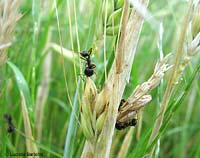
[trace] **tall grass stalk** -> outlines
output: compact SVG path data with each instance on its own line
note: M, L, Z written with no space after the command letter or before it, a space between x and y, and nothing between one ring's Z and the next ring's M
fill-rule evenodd
M68 130L65 142L64 154L64 158L72 158L72 154L74 142L75 142L76 134L77 127L78 123L76 119L77 119L77 116L79 116L79 108L78 97L79 97L78 95L80 90L79 89L81 86L81 80L79 76L78 84L78 88L77 86L76 92L74 97L73 108L72 107L73 112L71 114L69 123Z
M42 72L43 70L41 82L39 86L38 86L36 99L35 108L35 119L36 137L39 142L40 141L42 136L42 128L43 124L42 123L44 114L44 110L45 104L46 103L49 92L49 87L51 72L52 56L52 52L48 52L48 53L45 58L43 63L43 67Z
M42 135L43 124L42 123L44 115L44 110L46 102L48 97L50 85L51 72L52 60L52 51L48 50L48 43L50 42L51 38L51 29L50 29L48 34L47 35L47 43L44 48L43 54L41 55L45 55L45 51L47 50L47 53L43 61L42 70L41 82L40 83L38 86L36 94L35 109L34 108L35 116L35 124L36 140L40 142ZM47 10L50 8L44 8Z
M117 156L117 158L127 157L126 156L128 151L131 144L132 139L134 132L135 131L133 127L131 128L130 128L126 135L124 139L121 148L120 146L120 150Z
M191 0L189 2L189 8L187 12L186 16L183 23L180 35L177 49L176 54L174 60L174 62L171 74L170 75L166 90L165 91L162 102L161 107L159 111L159 115L155 122L153 130L148 144L151 145L151 144L154 140L158 134L158 133L163 122L164 114L166 110L174 84L173 85L176 75L176 73L181 56L183 52L183 48L186 31L187 27L189 23L189 19L191 15L192 11L192 7L193 1ZM149 156L151 157L153 154L155 147L153 147L151 151Z
M73 52L73 64L74 68L73 66L74 70L74 74L75 78L76 87L78 87L77 72L76 68L75 55L74 48L73 39L72 30L72 26L71 22L72 24L71 19L71 12L69 0L67 0L67 8L68 14L69 28L70 38L71 48ZM79 61L80 63L80 60Z
M104 43L104 51L103 49L104 55L104 68L105 76L105 80L107 80L107 76L106 63L106 37L107 39L106 32L107 18L108 15L107 10L108 9L105 9L104 24L104 36L103 34L104 37L104 41L103 39ZM104 0L103 6L104 8L108 8L108 0Z
M31 125L32 124L34 123L33 118L34 117L33 110L33 105L28 86L22 74L18 68L12 63L11 62L7 62L10 67L13 71L15 75L16 80L18 85L18 88L20 92L21 102L21 108L23 116L24 125L24 129L27 136L28 137L32 139L33 139L33 134L32 130ZM32 151L37 153L38 151L36 144L28 139L26 139L26 148L28 152L32 152Z
M186 130L183 130L181 137L182 141L181 142L181 147L180 145L181 149L180 150L184 151L181 153L181 157L183 158L187 157L185 156L187 155L185 150L184 149L187 143L186 141L188 137L188 134L186 129L187 129L188 126L189 128L189 121L191 118L192 111L194 107L195 103L195 99L197 95L196 92L195 88L194 87L194 82L192 88L194 89L191 89L191 93L190 98L188 102L187 111L183 127Z
M25 100L23 93L21 93L21 97L22 113L23 115L24 125L26 136L32 139L33 139L33 135L30 122L27 109L26 106L27 106ZM38 149L35 143L30 140L26 138L26 148L27 152L32 153L30 152L38 153Z
M40 26L40 6L41 8L39 0L33 0L32 3L32 8L33 24L33 35L32 39L33 39L32 51L31 60L32 64L31 77L31 84L32 82L31 88L32 100L35 101L35 97L36 83L36 65L37 49L38 41L38 37Z
M109 157L114 131L118 110L118 106L122 97L127 81L129 81L132 65L135 54L136 49L143 22L143 18L135 11L132 11L128 21L128 23L126 27L121 27L125 29L120 31L123 33L121 34L125 34L124 40L120 42L126 42L126 45L122 45L118 44L123 48L117 48L117 50L124 50L122 51L117 51L116 54L115 59L109 74L108 79L105 83L105 84L109 90L107 95L111 96L108 99L109 105L107 109L104 125L97 141L93 140L92 143L87 142L88 148L85 148L84 154L83 157L90 157L86 155L89 155L98 158L103 158L101 157L107 158ZM120 61L117 60L119 60L125 61L119 66L123 67L123 72L119 73L121 68L115 65ZM141 3L145 6L143 7L147 7L148 3L148 0L141 0ZM124 55L124 60L120 57L119 59L120 53Z
M60 31L60 26L59 19L58 15L57 4L56 0L54 0L54 6L56 14L57 24L59 38L59 42L61 46L60 49L61 47L62 61L62 67L64 78L66 89L67 93L67 97L69 101L71 107L72 107L72 103L69 93L69 88L67 87L69 87L67 82L66 73L65 67L64 64L64 59L62 41L62 37Z
M0 0L0 139L0 157L7 158L11 154L28 152L33 153L43 153L41 157L94 158L111 158L172 157L199 157L200 152L199 133L199 117L200 113L199 98L200 94L199 75L200 66L199 62L200 40L200 2L194 1L193 7L194 13L188 18L183 16L187 13L188 2L176 0L166 2L158 0L151 1L147 0L45 0L34 0L30 2L25 0ZM95 65L93 76L87 78L84 73L88 63L80 57L82 51L92 48L91 63ZM15 130L13 133L9 133L9 122L3 117L10 113ZM137 120L135 128L128 125L133 125L133 120ZM171 73L165 73L168 69ZM174 68L170 65L175 63Z

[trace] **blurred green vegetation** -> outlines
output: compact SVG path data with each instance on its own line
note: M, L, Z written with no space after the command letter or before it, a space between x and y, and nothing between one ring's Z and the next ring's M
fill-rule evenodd
M45 49L50 42L58 44L69 50L73 50L77 55L80 50L87 50L92 46L94 49L92 59L96 66L96 74L92 77L99 88L103 86L104 81L103 30L102 4L102 1L86 0L70 0L66 1L62 0L57 0L58 16L60 29L57 28L56 12L53 6L53 0L38 1L34 0L32 2L39 3L36 8L37 15L33 15L33 4L28 1L24 1L20 11L23 15L15 30L15 36L13 44L7 51L9 61L15 64L24 76L30 90L33 103L36 103L36 94L38 87L41 82L43 73L42 66L47 53L52 52L51 72L49 93L45 104L42 134L42 138L40 144L49 149L39 149L48 157L55 157L48 152L51 150L63 156L66 137L70 115L72 111L68 97L64 79L63 69L62 64L63 56L50 47ZM192 83L190 80L200 61L200 56L198 53L191 61L184 72L181 82L179 83L173 96L170 101L177 100L185 91L186 93L182 102L177 107L170 117L169 123L162 135L160 139L160 146L159 157L169 158L174 157L200 157L200 145L199 141L200 137L200 121L199 117L200 113L200 86L199 71ZM157 47L158 36L158 32L151 27L151 24L144 22L132 70L130 81L127 85L123 98L127 98L135 87L148 79L151 75L158 59L159 61L159 51ZM163 23L164 32L163 37L163 51L165 55L171 52L175 52L178 41L179 33L184 14L186 13L187 2L178 0L170 1L151 0L148 9L157 20ZM14 75L8 65L6 64L0 68L0 84L1 88L0 97L0 112L2 117L4 113L10 113L13 118L13 122L18 130L24 132L20 95ZM160 95L159 87L152 91L152 101L143 109L143 120L140 140L137 141L134 134L127 158L131 158L139 153L146 154L143 149L135 148L139 144L148 136L149 131L154 125L160 103L159 99ZM19 152L26 152L25 138L17 132L10 134L5 133L6 129L5 121L1 119L1 133L2 143L0 143L0 152L6 151L6 153ZM64 64L68 88L68 93L73 103L77 86L75 81L78 76L82 76L79 66L75 65L77 76L75 74L73 59L69 58L64 58ZM72 151L72 157L80 157L83 147L85 139L78 124L78 127ZM106 54L108 65L107 69L108 71L114 58L114 46L116 42L116 35L112 36L106 36ZM123 131L117 131L114 139L119 139L118 143L111 157L116 157L117 152L120 148L121 143L127 130ZM70 39L70 24L68 15L70 7L71 27L73 44ZM163 86L166 86L168 76L168 72L163 81ZM61 31L62 45L59 40L59 31ZM77 20L75 22L74 5L76 8L76 14ZM185 88L189 83L191 87L186 92ZM76 22L78 30L78 42L76 31ZM33 68L35 68L35 77L33 77ZM48 42L48 34L52 35ZM38 34L33 30L38 29ZM34 130L35 125L31 124ZM34 28L36 23L38 28ZM137 126L134 133L136 135ZM84 62L82 68L84 71ZM67 8L68 2L70 6ZM188 39L186 38L186 44Z

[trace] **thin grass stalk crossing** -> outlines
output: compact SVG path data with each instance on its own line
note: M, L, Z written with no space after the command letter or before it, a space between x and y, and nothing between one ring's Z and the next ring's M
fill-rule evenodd
M170 96L172 92L173 86L173 84L175 77L177 69L182 53L185 36L186 30L189 23L189 19L191 15L192 9L192 7L193 1L191 0L189 2L189 7L186 15L184 21L179 39L178 45L175 58L174 57L174 62L171 74L168 82L167 87L164 94L161 106L159 113L159 115L154 125L154 127L148 144L151 145L151 144L154 140L158 133L162 124L164 116L164 114L166 110ZM149 156L151 157L153 154L155 148L153 147L151 151Z

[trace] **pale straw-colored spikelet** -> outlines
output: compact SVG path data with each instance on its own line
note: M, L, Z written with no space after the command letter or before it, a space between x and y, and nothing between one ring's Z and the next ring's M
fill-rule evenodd
M96 86L93 81L89 78L86 79L86 84L84 94L86 98L87 102L88 101L92 111L94 110L95 101L97 93L97 89Z
M148 93L159 84L164 75L164 73L172 67L173 66L169 66L167 63L171 55L172 54L168 54L166 57L157 63L154 69L154 71L152 75L148 80L148 81L145 82L140 85L138 85L131 95L128 100L131 100L129 101L134 102L144 95Z
M138 111L142 108L149 102L153 99L152 98L150 94L149 96L150 91L156 87L164 77L164 73L172 67L167 64L171 54L168 54L165 58L158 62L155 67L154 72L151 77L147 81L142 84L137 86L136 88L127 100L126 100L120 105L118 114L117 118L117 122L125 122L136 117Z
M199 26L200 20L200 2L198 2L195 8L194 13L192 20L192 33L193 39L200 31L200 24Z
M129 111L137 111L141 109L143 107L149 102L153 99L152 98L151 95L144 95L135 101L131 100L131 97L128 98L119 109L119 115L124 112Z
M102 157L106 158L110 157L110 150L114 133L114 129L116 121L118 110L119 105L126 85L129 80L131 70L133 61L135 54L137 45L143 22L143 18L138 14L137 15L136 11L130 11L132 12L127 12L129 16L128 17L128 21L123 24L127 26L123 28L125 29L120 28L120 32L124 34L124 41L120 41L123 42L125 41L125 44L119 44L115 47L122 46L123 48L118 50L121 50L119 51L115 51L115 58L111 68L109 72L108 77L105 83L105 85L109 86L108 106L103 110L106 111L104 123L101 132L98 136L96 143L92 147L95 148L95 152L91 151L92 150L84 150L83 155L82 157L86 157L86 153L90 153L93 152L94 156L92 157ZM141 0L140 2L146 7L148 4L148 0ZM119 67L115 67L117 62L121 63ZM124 58L119 58L119 54L122 53L124 54L121 54ZM121 19L126 18L125 14L123 14ZM129 1L124 1L125 3L129 3ZM122 62L118 61L116 60L122 60ZM114 23L115 24L111 26L116 26L114 21ZM129 7L129 5L125 6ZM119 25L119 23L116 24Z
M177 69L176 76L174 82L174 84L178 84L178 82L184 70L190 61L192 57L196 55L200 50L200 31L188 46L186 54L181 63L179 66L178 71Z
M103 127L106 115L106 111L104 111L97 119L96 126L96 131L98 135L101 131Z
M99 134L103 126L104 120L106 114L106 110L105 109L108 103L108 90L109 90L108 86L105 86L103 90L99 93L97 93L97 90L95 85L92 79L88 77L86 79L86 84L85 89L82 95L81 114L81 124L83 132L87 139L90 140L95 136Z
M200 51L200 31L188 46L187 52L188 56L192 57L193 56L198 52Z
M81 126L84 134L87 139L90 140L94 137L95 133L96 123L96 117L95 119L96 114L94 112L94 108L97 92L96 86L95 85L93 81L88 77L86 79L86 84L85 89L82 95L81 113Z
M86 84L85 89L82 95L81 118L81 124L83 132L86 138L90 141L100 134L104 124L105 119L107 112L107 107L109 104L109 92L112 88L108 85L105 85L103 89L100 93L97 93L97 90L95 85L92 79L87 77L86 80ZM152 98L149 94L151 90L157 86L163 77L165 72L171 67L167 63L169 59L170 55L169 53L163 60L162 60L157 63L155 67L154 72L150 78L149 79L149 80L140 85L138 85L131 95L119 108L117 119L117 121L124 122L136 116L138 111L142 108L149 102L150 102Z
M29 119L27 107L24 95L22 95L24 94L20 92L21 98L22 114L23 116L24 126L26 137L26 151L29 152L38 153L38 149L36 144L34 140L33 133L31 127L30 119Z
M104 112L107 105L108 105L109 95L109 89L110 89L108 85L106 84L103 89L98 95L97 93L95 105L95 110L97 117L102 113L103 113L103 110Z
M93 117L93 113L91 107L90 101L86 98L89 98L83 94L82 96L82 100L81 111L82 109L81 116L81 124L83 131L84 135L85 134L86 138L90 139L91 138L94 136L94 129L92 125L93 119L92 121ZM88 133L89 130L90 135L89 136L86 134L85 133ZM85 131L84 132L85 127L87 130Z
M193 37L193 39L187 46L186 54L183 59L179 66L178 70L177 70L175 79L174 80L174 84L178 84L182 74L184 70L190 61L193 56L197 54L200 50L200 24L199 26L200 20L200 2L198 2L198 4L196 6L193 17L191 22L192 24L191 33Z
M12 44L11 43L13 36L12 34L15 27L17 21L20 19L21 15L18 11L19 7L21 3L21 0L2 0L0 3L0 66L5 63L7 57L6 56L5 52L7 47L8 47Z

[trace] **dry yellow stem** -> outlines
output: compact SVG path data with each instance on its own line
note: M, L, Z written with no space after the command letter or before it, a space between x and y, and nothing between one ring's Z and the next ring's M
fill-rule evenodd
M125 0L124 5L122 17L122 19L121 32L120 30L121 34L118 46L117 45L116 62L116 72L117 74L122 72L123 71L124 57L124 50L126 45L125 44L125 40L126 26L128 21L129 11L129 6L130 4L128 0Z
M49 90L50 77L51 69L51 61L52 55L50 51L45 58L44 60L43 67L42 79L40 85L38 87L37 91L37 95L35 109L35 125L37 137L37 140L40 141L42 134L42 123L44 112L43 114L45 104L48 96Z
M172 69L172 71L170 75L166 90L165 91L164 96L162 101L160 110L159 111L159 115L155 122L154 127L149 140L148 144L151 145L151 144L154 140L158 133L161 127L163 122L164 114L166 110L170 96L172 92L173 87L173 83L175 78L176 73L180 59L182 53L184 41L185 36L187 27L189 22L189 20L192 10L192 0L190 0L189 4L189 8L188 10L183 24L182 27L181 33L179 39L178 46L176 54L174 61L174 65ZM154 146L148 156L151 157L154 151L155 147Z
M20 95L21 93L21 102L22 110L24 125L25 130L25 134L27 138L26 139L26 144L27 152L34 153L38 153L38 150L33 138L31 127L29 118L26 104L24 96L21 92Z
M144 19L135 11L132 11L132 12L128 21L126 27L123 39L126 44L126 47L120 51L124 51L122 52L117 51L116 54L112 67L105 85L108 86L109 91L108 97L109 95L108 102L107 113L102 131L95 142L91 144L91 142L86 142L82 156L83 157L85 158L92 153L93 157L96 158L108 158L110 154L110 150L112 142L112 137L113 137L116 120L118 111L118 107L121 99L124 92L125 87L129 80L132 66L140 34ZM122 55L117 53L123 53L124 54L124 58L123 63L120 64L123 65L123 70L120 74L116 67L117 57L121 56ZM140 0L144 7L147 7L149 0ZM87 147L88 144L92 145L92 148L91 147ZM91 149L94 151L89 150Z
M107 158L109 157L112 140L113 135L118 111L118 107L124 91L126 85L129 80L130 76L130 72L131 70L134 57L137 45L143 22L143 18L135 11L134 10L131 14L127 25L126 32L124 40L126 41L126 46L124 50L124 63L123 72L119 74L116 73L116 59L114 62L112 66L111 72L109 74L108 79L106 85L110 85L111 89L110 94L112 94L109 99L108 114L106 118L102 132L98 140L97 140L95 156L97 158ZM141 0L141 2L144 6L145 8L148 4L148 0Z
M118 154L117 158L125 158L129 148L128 147L130 146L133 134L134 130L134 129L135 128L131 127L126 135L122 145Z

